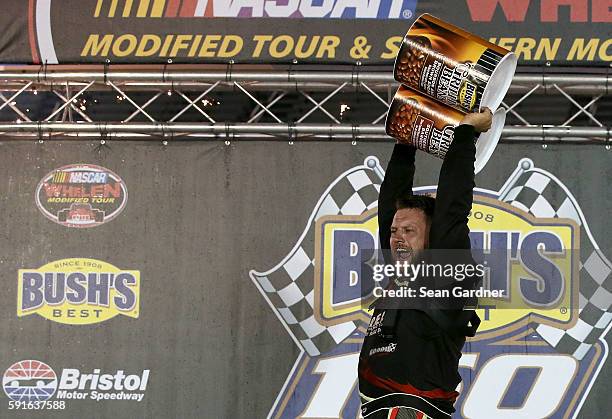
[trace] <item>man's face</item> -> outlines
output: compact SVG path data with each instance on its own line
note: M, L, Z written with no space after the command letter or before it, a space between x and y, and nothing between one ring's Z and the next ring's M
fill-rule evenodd
M397 210L392 223L390 245L394 261L409 261L414 257L417 252L427 248L430 226L430 224L423 210L411 208Z

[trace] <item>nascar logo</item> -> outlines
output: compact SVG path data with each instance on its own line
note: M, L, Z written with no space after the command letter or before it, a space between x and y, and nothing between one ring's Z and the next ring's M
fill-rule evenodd
M73 258L51 262L38 269L19 269L18 286L18 304L17 313L19 317L36 314L55 322L66 324L91 324L103 322L119 315L138 318L139 306L140 272L131 270L122 270L106 262L93 259L83 259Z
M65 183L75 183L98 184L107 184L108 173L102 172L80 172L82 171L75 172L61 171L57 171L53 176L50 183L58 184Z
M416 8L417 0L181 0L142 0L138 1L126 0L97 0L94 17L151 17L155 18L170 17L241 18L261 17L278 18L333 18L350 19L355 18L378 19L410 19L414 14Z

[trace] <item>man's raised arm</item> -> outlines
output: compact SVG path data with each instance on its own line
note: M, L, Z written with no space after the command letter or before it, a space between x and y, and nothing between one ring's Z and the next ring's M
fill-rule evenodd
M379 235L380 245L382 249L390 249L391 226L395 212L395 201L400 196L411 195L415 170L414 162L416 149L411 145L397 143L395 146L390 160L385 173L385 177L380 190L378 202L378 213Z
M454 138L445 157L440 174L436 197L436 205L431 227L430 238L430 249L470 249L470 244L468 222L468 216L472 206L474 186L475 139L476 133L487 131L491 125L491 111L485 108L479 113L474 113L466 115L459 126L455 128Z

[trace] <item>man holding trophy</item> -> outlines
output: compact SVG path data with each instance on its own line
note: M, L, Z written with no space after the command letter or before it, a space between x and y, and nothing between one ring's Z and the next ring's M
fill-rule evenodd
M383 327L369 327L361 351L359 365L359 383L363 418L390 418L394 419L415 418L450 418L454 410L453 405L458 395L456 388L461 379L458 373L458 364L466 335L473 335L469 330L469 317L456 315L456 311L442 310L433 315L434 311L411 309L393 310L375 309L369 326L377 323ZM474 184L475 136L490 129L492 120L491 110L484 108L481 112L466 114L454 131L454 138L447 152L441 169L436 198L422 195L412 195L412 189L416 148L410 144L396 143L381 187L378 204L379 236L382 249L389 249L394 263L400 261L414 262L415 256L424 249L470 249L468 214L471 209Z
M386 133L397 140L381 187L378 204L379 239L382 250L391 251L386 263L410 265L415 268L433 254L443 263L456 262L451 255L459 253L462 259L472 263L468 218L472 205L475 174L483 168L495 149L505 123L505 110L499 107L510 85L518 61L513 53L428 14L418 17L405 36L394 65L394 78L401 84L390 107L386 122ZM449 419L455 410L453 406L459 394L456 390L461 381L458 366L466 336L474 336L480 321L474 310L465 310L467 305L473 306L476 300L452 299L440 305L437 300L411 302L407 305L405 295L420 288L414 282L406 281L394 274L387 287L388 295L395 291L405 297L397 299L382 297L374 302L374 309L360 354L358 373L363 418L372 419ZM417 148L443 160L436 197L412 194L415 154ZM444 279L423 277L411 279L443 293L448 291L448 283L462 282L464 289L472 289L481 278L472 276L465 282L454 273Z

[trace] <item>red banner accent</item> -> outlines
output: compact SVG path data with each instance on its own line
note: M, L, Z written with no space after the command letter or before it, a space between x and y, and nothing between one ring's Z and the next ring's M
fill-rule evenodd
M180 0L168 0L168 3L166 8L165 17L177 17L180 5Z
M197 4L197 0L183 0L181 9L180 14L181 17L194 17L195 12Z
M35 24L35 0L29 0L28 9L28 22L29 42L31 51L32 59L33 64L40 64L40 58L38 54L38 50L37 46Z

